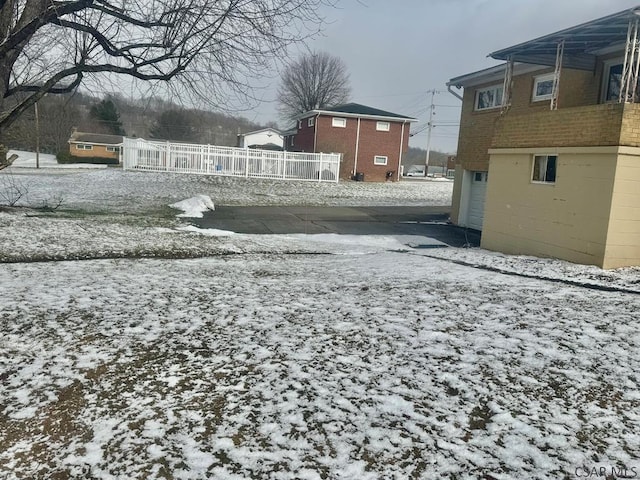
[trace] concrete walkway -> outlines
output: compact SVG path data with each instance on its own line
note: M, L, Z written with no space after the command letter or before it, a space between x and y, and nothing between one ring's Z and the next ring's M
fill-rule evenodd
M212 228L250 234L329 233L364 235L417 235L433 238L454 247L461 247L465 245L478 246L480 241L480 233L474 230L470 230L448 224L450 207L405 207L401 206L381 207L280 207L266 206L254 207L216 206L215 212L206 212L202 219L193 219L194 223L202 228Z

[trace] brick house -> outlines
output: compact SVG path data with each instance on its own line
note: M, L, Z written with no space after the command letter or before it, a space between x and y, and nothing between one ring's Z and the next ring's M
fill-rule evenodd
M285 149L291 151L320 153L339 153L343 155L340 170L340 179L354 178L371 181L399 180L401 159L408 148L410 125L416 119L354 103L350 103L331 108L308 111L298 116L296 128L284 133L285 137Z
M451 219L456 224L482 230L481 247L507 253L552 257L609 268L640 264L640 97L638 93L640 54L635 47L635 39L640 37L640 9L630 9L492 53L490 57L507 63L454 78L448 82L450 91L463 100ZM461 97L452 87L465 88Z
M74 129L69 140L69 151L72 156L86 158L93 157L119 159L120 152L124 137L117 135L100 134L80 132Z

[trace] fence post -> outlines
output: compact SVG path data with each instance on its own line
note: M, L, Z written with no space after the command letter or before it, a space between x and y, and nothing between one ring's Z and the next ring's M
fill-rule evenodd
M319 162L318 177L318 182L321 182L322 180L322 170L323 156L323 152L320 152Z
M166 150L165 153L165 162L166 170L169 171L170 163L171 163L170 144L168 140L165 145Z
M282 178L285 179L286 179L287 171L287 151L284 151L282 152L283 156L283 169Z
M249 174L249 149L245 147L244 154L245 152L245 177L248 178Z

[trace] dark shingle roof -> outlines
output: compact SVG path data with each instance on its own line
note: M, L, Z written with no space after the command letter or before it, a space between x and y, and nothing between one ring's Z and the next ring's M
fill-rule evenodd
M71 135L70 142L81 143L106 144L104 145L117 145L123 142L123 136L104 134L89 133L79 132L75 132Z
M388 117L393 118L405 119L412 118L407 116L385 111L371 107L355 103L348 103L342 105L320 109L319 110L328 112L345 113L356 115Z

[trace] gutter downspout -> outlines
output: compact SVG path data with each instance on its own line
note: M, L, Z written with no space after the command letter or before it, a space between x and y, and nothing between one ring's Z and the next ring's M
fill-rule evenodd
M397 174L397 181L400 181L400 171L402 164L403 148L404 140L404 136L405 126L407 122L406 121L402 123L401 138L400 147L399 160Z
M316 153L318 152L316 150L317 146L317 137L318 127L317 129L318 123L319 115L318 113L315 117L314 122L314 141L313 152Z
M456 92L455 92L450 88L452 87L451 85L447 85L447 88L448 92L457 98L461 101L463 101L463 97Z
M355 176L357 172L357 168L358 156L359 144L360 130L361 120L359 116L358 118L357 127L357 131L355 149L354 166L353 171L353 175Z

